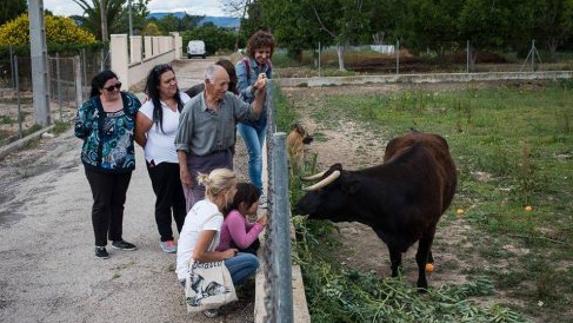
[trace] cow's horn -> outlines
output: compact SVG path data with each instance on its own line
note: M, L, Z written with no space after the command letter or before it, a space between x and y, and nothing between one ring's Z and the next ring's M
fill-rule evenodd
M336 180L340 175L340 171L337 170L321 181L315 184L308 187L303 188L304 191L314 191L324 187L330 184Z
M300 178L304 181L310 181L318 179L322 177L326 172L327 171L325 171L312 175L305 177Z

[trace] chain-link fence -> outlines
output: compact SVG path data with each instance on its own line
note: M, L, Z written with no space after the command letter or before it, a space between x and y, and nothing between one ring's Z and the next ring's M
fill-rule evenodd
M414 51L396 42L383 45L375 44L342 47L342 52L344 71L340 70L338 50L336 46L323 46L316 44L315 49L303 51L296 59L289 57L286 50L278 49L273 56L273 62L277 68L275 77L287 78L300 77L347 76L361 74L412 74L435 73L471 73L494 72L519 72L573 70L573 51L550 51L543 48L534 40L524 43L520 51L510 51L502 49L486 49L464 40L455 48L436 50Z
M89 95L91 78L103 68L109 68L109 58L105 50L96 48L92 49L83 48L75 55L69 53L62 55L56 53L49 55L47 67L48 77L48 94L50 102L50 108L51 120L58 122L68 122L72 120L75 114L76 107ZM35 122L32 89L32 82L31 59L29 53L22 49L16 50L10 47L0 55L0 145L4 145L20 138L40 128Z
M267 156L267 169L268 179L267 194L268 222L263 253L263 267L265 280L264 284L265 292L264 304L265 308L265 316L262 322L293 322L292 277L290 233L290 209L288 195L288 170L285 144L286 134L276 132L275 107L273 96L273 86L272 81L268 80L266 101L267 117L267 138L266 142Z

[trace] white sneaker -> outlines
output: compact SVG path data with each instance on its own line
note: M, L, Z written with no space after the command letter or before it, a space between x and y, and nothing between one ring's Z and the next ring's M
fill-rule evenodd
M166 253L176 253L177 249L177 246L173 240L169 240L167 241L161 241L160 244L161 249Z

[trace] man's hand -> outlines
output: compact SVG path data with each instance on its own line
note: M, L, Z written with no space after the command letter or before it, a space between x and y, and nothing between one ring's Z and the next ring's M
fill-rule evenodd
M191 189L193 185L191 173L189 171L186 167L180 167L180 177L182 184Z
M258 94L265 90L267 80L266 75L265 73L260 73L258 77L256 82L253 85L254 90L255 88L255 93Z

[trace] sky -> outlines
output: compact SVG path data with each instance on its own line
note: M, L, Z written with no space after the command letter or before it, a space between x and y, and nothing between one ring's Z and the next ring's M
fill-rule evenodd
M150 12L170 12L185 11L193 15L226 16L221 7L220 0L151 0L149 3L148 8ZM65 16L74 15L79 15L83 14L81 7L71 0L44 0L44 9L50 10L56 15L61 15ZM91 3L91 1L86 2Z

